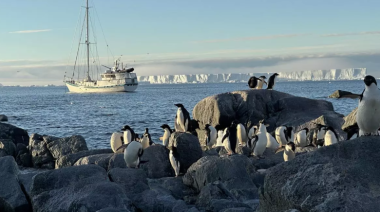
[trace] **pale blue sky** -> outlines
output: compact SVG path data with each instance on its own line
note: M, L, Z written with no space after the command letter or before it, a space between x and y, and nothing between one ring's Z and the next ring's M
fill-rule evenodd
M345 55L377 54L380 49L380 1L348 1L320 0L316 1L297 0L257 1L249 0L229 1L223 0L163 1L89 0L94 4L107 40L115 56L123 54L126 61L136 60L136 72L141 75L148 75L203 72L227 72L232 70L217 65L213 68L204 68L196 70L190 65L185 66L181 63L185 61L223 60L223 64L227 64L229 60L242 59L293 56L299 63L305 55L314 55L318 58L328 54L332 58L340 57L327 66L301 65L294 66L294 70L308 70L316 68L350 68L346 66L366 65L362 59L360 63L355 62L355 58L341 58ZM66 63L70 54L73 38L81 7L85 2L81 0L52 1L46 0L20 0L14 1L0 0L0 72L4 74L0 78L0 83L4 84L18 82L7 71L22 68L26 71L30 69L23 77L31 79L19 83L46 83L33 77L39 72L35 67L40 67L41 73L51 69L55 73L46 77L46 82L59 82L56 77L63 76L61 67ZM274 66L282 71L292 71L292 67L284 66L288 70L282 70L279 65L288 61L279 60L279 64L271 64L266 67L248 66L238 70L242 72L257 72ZM101 57L107 57L103 36L98 30L98 49ZM27 30L36 30L34 33L16 33ZM98 27L99 23L97 16L93 16ZM369 67L377 61L369 61ZM156 68L159 63L162 69Z

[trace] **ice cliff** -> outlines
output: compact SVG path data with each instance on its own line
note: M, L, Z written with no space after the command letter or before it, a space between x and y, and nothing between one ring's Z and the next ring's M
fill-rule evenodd
M140 83L161 84L167 84L190 83L224 83L222 82L230 83L247 82L250 77L254 75L258 77L263 75L268 78L273 73L231 73L229 74L200 74L178 75L168 75L146 76L138 76L138 80ZM350 80L354 80L363 79L366 75L366 68L349 68L347 69L316 70L301 71L295 72L279 72L278 81L319 81Z

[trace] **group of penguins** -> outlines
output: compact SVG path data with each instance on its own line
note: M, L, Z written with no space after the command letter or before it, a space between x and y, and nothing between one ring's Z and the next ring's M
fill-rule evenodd
M268 90L272 90L274 87L275 81L275 77L279 75L278 73L275 73L269 77L268 83L264 80L266 80L266 76L261 76L258 78L254 76L250 77L250 79L248 81L248 86L252 89L262 89L264 84L266 84Z
M289 161L295 158L295 153L296 147L305 147L309 146L318 147L327 146L338 143L339 139L337 134L333 127L320 124L315 124L314 132L312 138L308 140L309 128L303 128L295 133L292 126L280 126L275 129L274 136L266 131L268 126L262 119L257 125L247 126L251 124L244 125L237 120L233 120L229 127L222 130L215 130L221 126L214 127L208 124L205 125L206 132L206 146L210 148L219 146L223 146L229 155L236 154L238 146L245 146L249 148L253 157L262 158L266 149L272 149L276 153L284 151L283 155L284 161ZM369 75L364 78L365 88L362 94L358 95L359 99L359 104L356 117L357 125L348 132L347 140L353 139L360 136L379 135L380 131L380 90L378 89L376 79ZM138 168L140 164L146 162L139 160L146 148L152 145L156 145L151 138L147 127L141 138L135 133L131 127L126 125L121 129L122 133L116 132L112 134L110 142L112 150L115 152L122 150L127 167L132 168ZM164 134L160 139L163 145L169 149L169 159L177 177L180 169L179 155L175 146L168 147L171 134L175 132L190 132L191 121L189 113L182 104L174 104L178 107L174 122L174 131L166 123L160 127L164 130ZM274 73L269 80L268 88L273 88L274 78L279 74Z

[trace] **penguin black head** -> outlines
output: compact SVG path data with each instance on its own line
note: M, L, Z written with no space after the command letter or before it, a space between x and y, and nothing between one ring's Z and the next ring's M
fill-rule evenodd
M295 144L293 143L295 142L288 142L286 145L290 147L291 147L292 151L294 152L296 148Z
M235 119L231 124L231 126L236 126L240 123L239 120Z
M160 126L162 129L170 129L170 127L166 124L164 124Z
M307 131L306 132L307 135L309 133L309 129L305 127L306 128L301 129L303 130Z
M145 133L143 134L149 134L149 129L147 128L145 128Z
M265 79L266 79L266 76L260 76L260 78Z
M131 130L131 128L127 125L126 125L120 130L122 131Z
M275 72L274 76L278 76L280 74L276 73Z
M367 75L364 79L364 82L366 86L370 86L372 83L376 83L374 84L377 85L376 79L372 76L371 75Z
M180 108L184 108L185 107L181 104L176 104L174 105Z

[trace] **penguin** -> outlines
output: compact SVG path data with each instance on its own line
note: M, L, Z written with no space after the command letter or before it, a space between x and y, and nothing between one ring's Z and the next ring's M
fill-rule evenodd
M294 142L296 146L300 147L304 147L308 146L307 135L309 131L309 129L307 128L303 128L303 129L296 133L295 140Z
M113 150L114 154L118 148L123 145L123 133L118 132L114 132L111 136L110 143L111 149Z
M205 127L207 133L206 136L206 146L210 148L216 144L217 143L216 139L217 141L217 133L216 129L212 126L208 124L206 124Z
M257 82L262 80L258 78L257 78L254 76L253 76L251 77L250 78L248 82L248 86L252 89L255 89L256 88L258 83Z
M123 149L124 149L124 159L128 168L139 168L139 166L141 162L140 158L142 155L144 151L141 143L137 141L130 141L132 142L123 145L116 150Z
M371 75L367 75L364 79L365 88L362 93L359 97L359 103L356 116L356 120L359 128L359 136L379 135L378 129L380 128L380 91L377 86L377 82L375 78Z
M275 151L276 155L278 152L284 151L283 156L285 162L292 160L295 158L295 153L296 147L294 143L295 142L288 142L286 145L281 147Z
M262 89L264 83L267 84L266 80L265 82L266 76L260 76L258 80L257 79L257 84L256 89Z
M152 145L153 145L153 143L151 139L151 137L149 133L149 129L147 128L146 128L144 133L141 139L141 143L144 150L145 149Z
M257 142L258 141L258 137L257 135L253 135L253 137L247 141L249 142L246 143L246 147L249 148L251 153L253 153Z
M318 147L323 146L325 133L327 129L328 126L320 124L316 124L316 130L317 128L316 135L316 140L315 145Z
M176 147L173 146L170 151L169 154L169 159L172 166L175 172L175 176L178 177L180 173L180 168L179 155L177 151Z
M276 149L279 147L279 143L277 141L271 134L267 132L266 134L267 136L267 144L266 148L273 149L275 150Z
M227 127L225 130L219 130L218 133L216 143L215 147L216 146L223 146L223 144L222 140L226 132Z
M239 146L243 146L246 145L247 139L247 135L246 130L243 124L239 123L238 125L237 123L237 139L239 143Z
M257 126L251 126L248 131L248 132L247 136L249 140L253 138L256 133L257 129Z
M127 125L126 125L120 130L123 131L124 131L123 136L124 144L127 144L133 141L135 141L136 137L134 132L132 128L131 128Z
M178 108L176 116L176 121L174 122L178 124L177 125L176 130L180 132L187 132L190 121L190 117L189 113L184 107L182 104L175 104Z
M168 147L170 137L172 132L173 132L170 127L166 124L164 124L160 126L164 131L164 134L162 138L163 145L166 147Z
M225 134L222 139L223 146L224 146L226 150L228 155L231 155L236 153L237 135L237 123L234 121L233 121L230 127L226 128L226 130Z
M294 141L294 136L293 127L287 127L286 125L286 128L284 132L285 132L285 137L287 142L285 143L292 142Z
M278 73L273 73L275 74L271 75L269 79L267 84L267 88L268 90L272 90L274 88L275 82L275 77L279 75Z
M332 127L328 126L330 127L327 127L324 138L324 146L328 146L333 144L338 143L338 137L335 131Z
M285 136L285 134L286 126L280 126L278 127L277 127L275 131L275 135L276 139L279 144L280 147L285 146L287 144L287 140Z
M266 148L267 144L267 134L266 125L264 125L264 120L261 120L259 123L258 130L256 134L258 138L258 139L255 146L253 151L253 155L259 158L263 158L262 156Z
M347 140L352 140L359 137L359 129L356 125L356 127L349 128L347 132Z
M140 142L140 139L139 134L135 133L135 139L133 140Z

